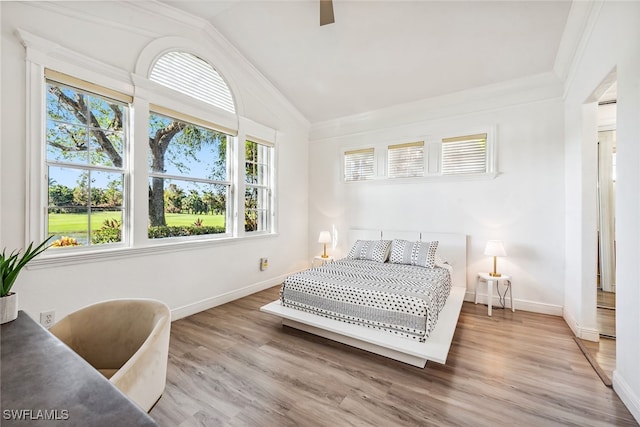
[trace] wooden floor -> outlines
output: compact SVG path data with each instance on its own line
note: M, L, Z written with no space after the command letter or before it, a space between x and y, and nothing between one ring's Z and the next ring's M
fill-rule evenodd
M616 364L615 356L616 348L616 341L613 339L603 338L601 337L599 342L595 342L583 340L581 341L591 355L608 377L610 379L612 379Z
M615 327L615 293L611 292L606 292L599 289L597 291L597 326L601 335L615 338L616 334Z
M615 303L615 292L606 292L599 289L597 291L597 307L614 308L614 310L616 306Z
M613 390L604 386L579 349L564 321L559 317L495 309L491 318L487 316L486 306L464 303L447 364L428 363L424 370L288 328L281 328L279 319L259 311L259 307L279 297L276 287L175 322L172 326L167 385L164 395L150 414L161 426L429 426L553 426L582 426L637 425Z
M615 323L615 315L616 311L615 309L603 308L597 307L597 316L596 320L599 333L604 336L615 338L616 334Z

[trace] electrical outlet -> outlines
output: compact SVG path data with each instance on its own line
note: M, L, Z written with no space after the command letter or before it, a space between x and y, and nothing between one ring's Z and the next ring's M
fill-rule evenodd
M55 312L56 311L52 310L51 311L43 312L40 313L40 324L47 328L52 327L55 321Z
M267 270L268 266L268 258L261 258L260 261L260 270L263 271Z

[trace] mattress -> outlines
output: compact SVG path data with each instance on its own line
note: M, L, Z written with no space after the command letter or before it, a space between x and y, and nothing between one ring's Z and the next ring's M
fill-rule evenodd
M451 275L447 268L427 268L419 266L345 258L289 276L282 285L280 295L282 305L332 319L382 330L404 337L424 342L437 323L438 314L444 305L451 289Z

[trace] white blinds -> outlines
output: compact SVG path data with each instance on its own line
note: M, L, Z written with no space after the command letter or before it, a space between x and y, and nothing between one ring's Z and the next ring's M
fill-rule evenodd
M160 57L153 67L149 78L153 81L167 87L235 114L235 107L230 89L222 78L209 63L191 54L184 52L169 52Z
M45 68L44 74L46 79L54 81L58 83L83 90L125 103L129 104L133 102L133 97L102 86L79 79L60 72Z
M372 148L349 151L344 152L344 177L345 181L359 181L373 179L374 177L374 149Z
M442 144L441 171L442 175L452 175L482 173L487 173L487 133L450 138L443 138Z
M388 167L387 173L389 178L410 177L423 176L425 167L424 154L424 142L419 142L408 143L388 146Z
M150 112L154 112L158 114L185 122L221 132L229 135L236 136L238 131L230 127L224 126L214 123L186 114L158 105L150 104L149 108Z

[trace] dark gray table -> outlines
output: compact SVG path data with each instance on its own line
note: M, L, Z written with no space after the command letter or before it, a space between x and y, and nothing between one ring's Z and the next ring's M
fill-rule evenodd
M157 426L156 422L131 401L102 375L63 343L21 310L17 319L0 326L0 423L3 427L16 426L80 426L84 427L117 426Z

